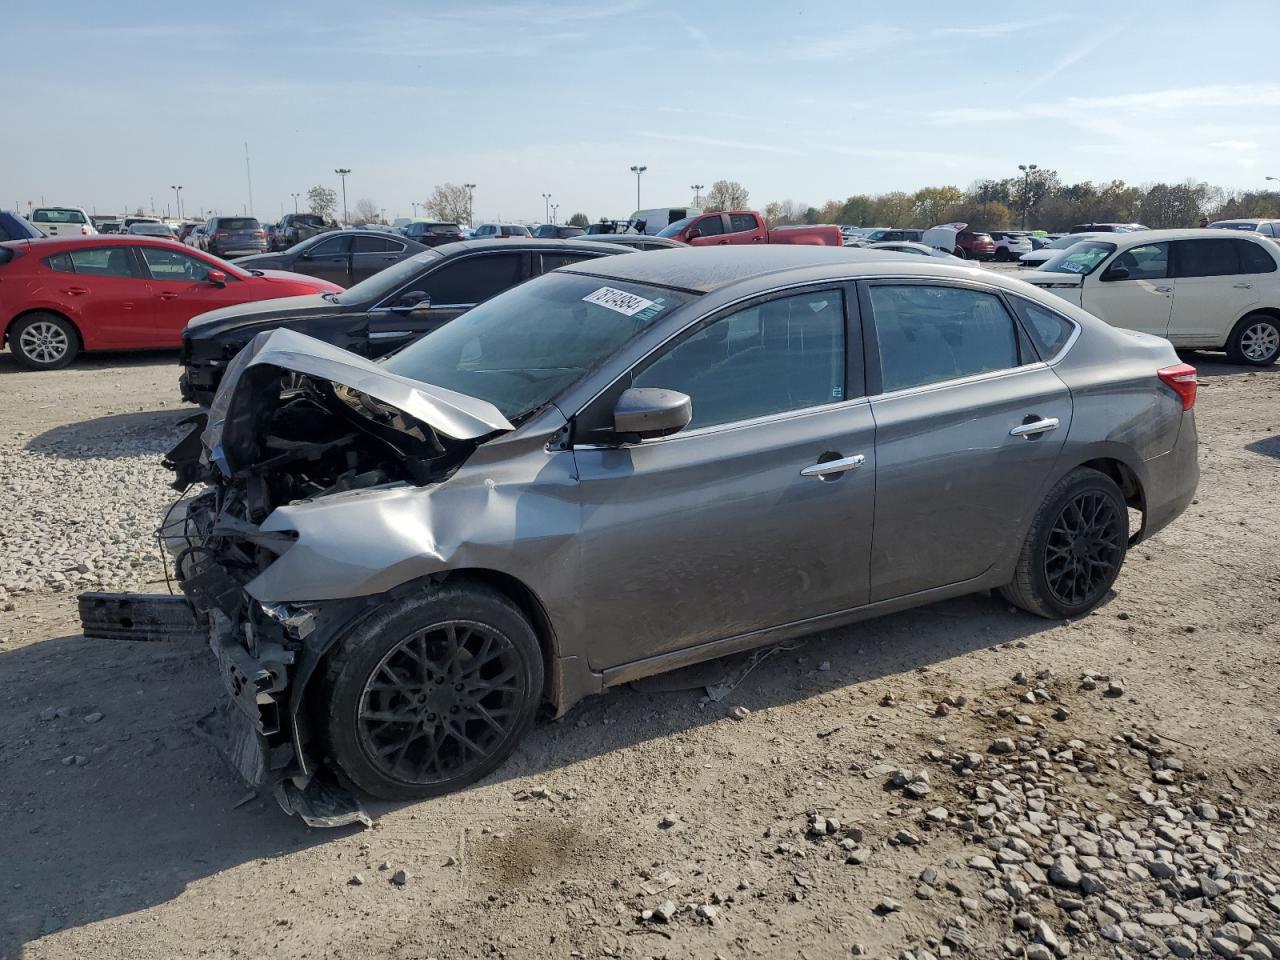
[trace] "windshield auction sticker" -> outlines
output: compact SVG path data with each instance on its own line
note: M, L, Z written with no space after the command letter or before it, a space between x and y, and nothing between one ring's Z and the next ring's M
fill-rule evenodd
M633 316L654 305L654 301L614 288L602 287L582 298L584 302L594 303L629 317Z

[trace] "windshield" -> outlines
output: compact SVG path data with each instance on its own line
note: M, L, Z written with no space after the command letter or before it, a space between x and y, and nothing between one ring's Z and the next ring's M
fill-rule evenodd
M693 221L696 217L690 216L672 223L662 230L658 232L657 236L670 238L675 237Z
M1063 250L1083 241L1085 238L1079 235L1071 235L1059 238L1046 245L1044 249Z
M690 294L618 280L605 280L568 273L551 273L523 284L488 300L384 361L384 367L395 373L488 401L513 422L546 404L662 316L695 299Z
M1057 254L1044 263L1040 269L1049 272L1069 273L1079 275L1089 275L1105 259L1116 250L1115 244L1098 241L1078 241L1069 248Z
M365 304L374 304L412 281L443 257L432 249L417 254L379 272L335 296L335 302L350 306Z

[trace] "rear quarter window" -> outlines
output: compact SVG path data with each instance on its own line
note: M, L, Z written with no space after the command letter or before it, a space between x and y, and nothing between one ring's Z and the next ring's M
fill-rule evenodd
M1017 296L1010 296L1010 300L1017 314L1041 359L1048 361L1057 356L1065 346L1074 330L1074 325L1064 317L1041 305Z
M1275 260L1261 244L1243 240L1230 241L1237 247L1241 274L1259 274L1275 272L1277 268Z

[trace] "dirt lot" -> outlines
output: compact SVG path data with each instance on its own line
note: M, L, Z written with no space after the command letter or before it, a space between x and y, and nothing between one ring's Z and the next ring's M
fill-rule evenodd
M313 832L237 784L197 725L219 696L205 649L84 640L76 630L74 591L96 582L142 584L161 575L140 529L168 495L154 491L154 459L179 433L173 357L91 360L58 374L22 374L0 353L0 486L6 502L0 545L32 559L0 604L0 958L347 957L843 957L1211 955L1270 956L1280 922L1280 625L1280 370L1251 374L1209 354L1188 357L1200 368L1201 489L1197 503L1173 526L1132 553L1110 602L1079 623L1043 622L979 595L817 636L763 660L723 702L708 702L702 689L618 689L538 728L501 772L470 791L426 803L372 806L376 828ZM105 573L64 568L77 550L100 553ZM1066 858L1105 889L1059 865ZM135 502L112 504L115 484Z

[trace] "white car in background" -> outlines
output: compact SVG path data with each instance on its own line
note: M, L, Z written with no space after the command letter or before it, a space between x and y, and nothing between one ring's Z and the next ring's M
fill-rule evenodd
M46 236L57 237L67 237L97 235L97 231L89 215L83 208L61 207L40 207L33 210L29 221Z
M1280 355L1280 246L1254 232L1214 229L1187 229L1108 234L1075 243L1046 262L1040 270L1019 274L1022 279L1054 293L1114 325L1164 337L1180 348L1225 349L1231 361L1257 366L1272 364Z
M1037 269L1061 251L1069 248L1078 242L1097 238L1103 234L1072 234L1061 237L1049 243L1040 249L1021 255L1018 259L1019 267Z
M862 245L860 249L875 250L934 258L957 265L968 265L966 262L946 251L921 243L906 241L888 241L871 243Z
M1000 261L1018 260L1021 256L1033 252L1033 245L1028 231L991 230L987 231L996 244L995 260Z
M1210 228L1220 228L1256 232L1263 236L1275 239L1280 239L1280 219L1256 218L1248 218L1217 221L1210 224Z

